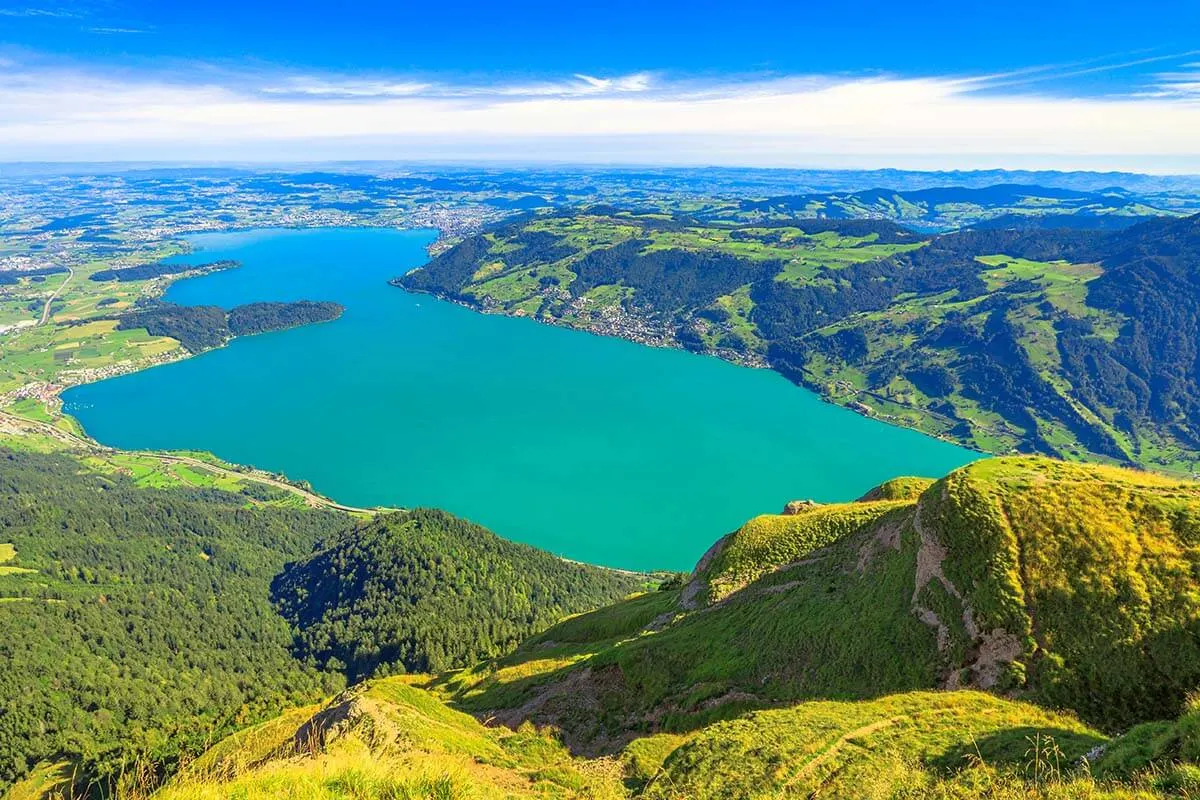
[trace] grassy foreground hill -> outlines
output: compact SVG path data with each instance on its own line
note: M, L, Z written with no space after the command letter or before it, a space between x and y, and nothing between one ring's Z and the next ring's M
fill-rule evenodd
M759 516L715 544L689 577L600 609L571 617L528 639L511 654L454 672L369 679L321 704L304 705L229 737L187 766L154 795L165 800L212 798L777 798L1194 798L1200 787L1200 664L1200 485L1107 466L1073 464L1041 458L1006 458L979 462L937 480L891 480L857 502L833 505L792 502L783 513ZM357 589L322 607L360 609ZM378 573L393 574L395 564L383 558ZM125 797L139 797L135 781L125 787ZM373 573L369 559L354 568Z
M1146 800L1194 796L1200 772L1182 753L1195 751L1199 743L1192 713L1112 740L1069 715L976 691L914 692L855 702L821 701L754 713L684 736L663 734L635 739L613 756L587 759L571 753L551 730L484 725L415 685L414 677L371 680L318 705L299 707L227 738L189 765L151 796L160 800L216 800L220 798L352 798L356 800L475 800L570 799L741 800L794 797L863 798L942 798ZM120 796L145 797L137 782L129 781Z
M1098 797L1136 797L1135 791L1113 781L1111 793L1095 782L1070 779L1064 766L1108 739L1070 717L976 692L912 693L859 703L822 702L750 715L738 721L716 725L691 738L651 737L637 740L610 758L586 759L573 756L550 731L485 726L400 678L371 681L316 707L299 708L275 720L244 731L215 746L154 796L166 800L237 797L255 800L280 797L385 799L528 798L701 798L840 797L926 796L931 789L947 797L973 797L985 785L999 798L1028 796L1020 771L1030 759L1028 736L1042 737L1047 765L1037 780L1053 791L1086 786ZM978 763L967 766L960 752L973 738L979 742Z
M1200 334L1200 216L1153 220L1115 230L996 228L926 236L884 220L776 218L767 204L762 219L706 217L602 207L528 217L467 239L397 281L406 289L436 293L482 309L526 316L644 342L710 352L743 363L766 365L832 400L888 420L952 438L988 453L1024 452L1123 463L1185 473L1200 470L1200 383L1196 346Z
M1200 685L1200 485L1115 468L1031 458L981 460L934 483L917 497L798 508L795 514L758 517L711 548L686 584L565 621L527 642L511 656L444 678L439 684L460 706L516 725L525 720L557 725L582 752L606 753L635 735L652 731L687 732L752 709L811 699L873 698L890 692L977 687L1073 710L1107 731L1180 714L1188 693Z

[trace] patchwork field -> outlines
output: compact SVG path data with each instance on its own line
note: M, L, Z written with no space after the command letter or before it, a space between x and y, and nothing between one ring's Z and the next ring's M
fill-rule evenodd
M0 287L4 298L0 310L11 308L19 311L12 323L0 318L0 324L20 324L25 325L0 336L0 397L22 387L40 384L68 385L135 368L179 355L179 343L173 339L149 335L144 329L117 330L117 315L131 308L140 297L151 296L161 289L161 281L91 281L88 276L112 265L103 261L94 261L74 269L74 275L60 296L54 299L46 324L39 324L46 299L63 283L59 275L50 276L43 284L24 277L14 285ZM177 252L178 247L169 247L146 257L148 262Z

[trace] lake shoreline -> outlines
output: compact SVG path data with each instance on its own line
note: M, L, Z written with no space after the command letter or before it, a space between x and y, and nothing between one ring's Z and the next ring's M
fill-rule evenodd
M917 427L900 423L889 416L876 413L872 408L856 400L841 401L829 394L822 383L799 380L772 367L765 357L742 354L726 349L698 351L689 349L679 344L678 340L666 334L658 341L645 341L600 328L572 323L561 318L512 313L500 306L488 307L475 302L430 291L408 288L401 283L401 276L388 281L389 285L409 294L433 297L480 314L516 319L526 319L552 327L580 332L599 337L616 339L651 348L680 351L688 354L713 358L739 367L772 372L781 376L797 387L816 395L829 404L855 413L863 417L906 430L911 430L939 441L973 451L981 456L996 456L1005 454L988 452L977 448L970 443ZM897 400L861 390L865 394L884 402L904 405Z
M112 446L140 450L208 450L223 460L298 478L347 506L438 507L486 526L504 537L587 563L632 570L688 570L708 545L757 514L773 512L800 496L831 503L851 499L884 480L903 474L942 474L979 456L915 432L849 414L767 369L740 370L726 358L698 358L678 347L651 347L571 326L512 324L520 317L486 313L429 295L384 290L399 260L412 269L425 262L432 232L353 228L213 234L197 243L193 256L237 258L244 267L177 282L163 299L185 305L229 305L320 296L347 308L336 324L301 326L272 337L244 336L197 359L185 358L163 367L73 389L65 398L92 438ZM697 495L695 487L713 483L722 489Z

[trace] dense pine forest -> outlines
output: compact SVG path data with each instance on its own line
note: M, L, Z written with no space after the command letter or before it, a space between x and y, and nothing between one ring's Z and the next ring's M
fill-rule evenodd
M542 630L565 616L614 602L643 586L645 578L567 563L533 547L501 539L484 528L438 510L419 509L385 516L320 545L308 558L291 565L273 582L273 595L282 614L296 627L299 653L326 668L344 672L350 681L397 671L436 672L466 666L509 651L534 632Z
M302 665L290 657L291 631L271 606L268 591L271 578L289 560L305 553L315 541L347 526L343 515L325 512L252 507L247 497L210 491L138 489L126 477L92 474L70 457L0 452L0 540L15 548L15 558L0 569L0 658L7 666L0 674L0 781L10 782L40 759L62 753L79 757L84 772L100 778L116 773L123 762L141 754L164 766L240 725L277 713L285 705L311 700L341 684L339 679Z

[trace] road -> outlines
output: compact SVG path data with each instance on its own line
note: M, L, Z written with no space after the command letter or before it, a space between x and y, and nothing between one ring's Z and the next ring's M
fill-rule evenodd
M53 301L59 296L74 276L73 268L67 267L68 275L67 279L52 293L46 301L38 326L44 326L49 321Z

